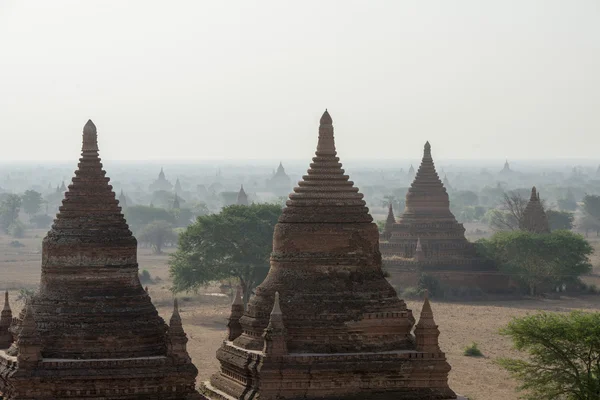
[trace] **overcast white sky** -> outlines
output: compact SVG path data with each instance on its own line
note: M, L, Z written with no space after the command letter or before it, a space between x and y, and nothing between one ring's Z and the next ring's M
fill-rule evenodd
M81 129L89 117L98 125L101 154L106 159L133 159L198 160L236 158L253 159L307 159L314 153L319 115L328 107L334 120L341 159L417 158L426 139L431 141L435 157L450 159L600 158L600 2L596 0L378 0L280 0L240 1L162 0L0 0L0 160L74 160L79 154Z

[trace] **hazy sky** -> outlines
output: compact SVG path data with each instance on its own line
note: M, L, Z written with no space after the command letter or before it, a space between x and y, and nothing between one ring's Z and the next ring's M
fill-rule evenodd
M102 157L109 159L177 159L198 160L231 158L308 159L315 150L318 119L326 107L333 116L339 153L342 159L417 158L426 139L432 142L434 157L442 159L600 157L600 2L596 0L363 0L255 0L163 0L0 0L0 160L74 160L79 156L81 128L90 117L98 127Z

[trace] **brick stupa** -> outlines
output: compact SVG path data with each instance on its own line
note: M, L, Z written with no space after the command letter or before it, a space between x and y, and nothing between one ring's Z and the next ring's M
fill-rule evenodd
M197 371L186 351L186 338L176 306L169 327L160 316L138 279L137 243L128 227L102 166L98 153L96 126L89 120L83 131L82 156L54 223L43 241L40 289L28 302L18 318L12 319L11 328L14 340L7 349L6 336L2 336L0 355L0 391L4 399L15 400L84 399L121 400L188 400L201 398L194 388ZM7 312L2 312L2 333Z
M465 228L456 219L450 210L449 196L436 171L431 152L431 146L428 141L424 147L424 152L421 164L407 193L405 210L387 233L382 235L381 249L386 269L390 272L392 281L402 287L415 286L422 272L433 275L442 281L448 288L471 287L478 287L483 290L493 292L507 290L508 282L503 278L499 278L496 268L488 262L478 257L474 245L465 238ZM421 243L417 253L417 243Z
M540 195L535 186L532 189L530 199L523 213L519 227L520 229L534 233L550 233L549 223L547 217L540 199Z
M418 331L416 339L411 333L414 323L412 313L384 277L378 243L378 231L359 191L345 174L336 152L331 117L326 111L321 118L317 150L307 174L290 195L274 233L271 267L268 275L249 302L247 309L241 317L238 309L232 309L228 337L216 354L222 368L204 386L204 395L213 400L249 399L272 400L388 400L396 399L426 400L456 398L447 381L450 367L437 345L437 334L428 322Z

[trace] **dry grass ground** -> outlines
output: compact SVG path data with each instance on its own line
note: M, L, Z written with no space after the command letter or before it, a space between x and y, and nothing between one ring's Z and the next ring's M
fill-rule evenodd
M494 364L495 358L515 355L508 340L498 335L498 330L514 318L539 311L566 312L573 310L600 310L600 296L581 296L583 297L546 300L529 300L463 304L434 302L433 307L436 320L441 330L441 346L446 353L452 366L450 381L453 389L476 400L515 400L519 397L514 391L516 384L508 375ZM197 294L180 295L181 312L187 334L190 338L189 351L200 372L199 380L206 380L219 367L214 354L224 338L226 318L228 314L230 299L219 294L217 287L210 287ZM28 232L28 237L18 240L25 246L16 248L8 244L14 239L0 235L0 289L9 289L15 312L23 306L16 300L19 289L36 287L39 280L41 251L41 241L45 231ZM162 278L159 282L149 285L149 292L162 317L168 320L172 309L172 297L168 289L169 285L166 255L156 256L146 249L140 249L139 254L140 270L147 269L152 276ZM463 349L475 340L486 357L474 358L462 356ZM408 305L418 317L422 303L409 300ZM600 249L600 241L590 237L596 247ZM595 267L600 267L600 259L594 258ZM590 280L600 280L591 276Z

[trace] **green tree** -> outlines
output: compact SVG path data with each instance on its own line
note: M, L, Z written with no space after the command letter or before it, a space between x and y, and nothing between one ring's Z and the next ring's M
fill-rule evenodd
M501 330L501 334L511 338L516 349L527 354L527 357L517 359L505 358L498 359L497 363L508 371L520 382L519 390L523 391L523 398L529 400L596 400L600 398L600 313L588 313L576 311L569 314L543 313L515 319L505 328Z
M173 227L168 221L154 221L145 226L140 232L137 237L140 242L151 245L156 254L162 254L162 248L169 243L175 243L177 240L177 234L174 232Z
M587 236L588 230L595 230L597 235L600 235L600 196L596 195L585 195L583 199L582 209L583 215L579 226L585 230Z
M452 194L451 203L455 203L457 207L461 207L476 206L479 204L479 196L475 192L466 190L460 190L462 191L457 191Z
M570 230L573 228L573 224L574 218L573 213L565 211L546 210L546 214L548 219L549 225L551 230Z
M559 285L577 282L581 275L589 272L592 268L589 257L593 252L593 248L582 236L566 230L558 230L548 234L536 234L523 231L499 232L487 240L479 241L478 246L483 246L481 253L486 255L497 263L505 274L511 276L528 288L530 295L536 295L540 290L551 289Z
M569 188L566 193L565 197L561 198L557 200L558 207L562 210L567 211L575 211L577 208L577 202L575 196L570 188Z
M11 194L6 196L4 200L0 204L0 228L4 230L7 233L9 233L9 228L17 221L20 210L21 204L21 198L17 195Z
M252 289L264 279L269 268L269 257L272 250L273 231L281 211L281 206L274 204L253 204L249 206L240 206L234 205L223 208L221 213L201 216L180 235L178 250L172 256L170 263L170 272L173 279L175 291L183 291L194 290L208 282L231 277L237 277L243 290L245 303L249 298Z
M30 219L34 215L40 210L41 206L44 201L42 197L42 194L36 191L32 190L26 190L22 196L22 206L24 211L29 215Z
M125 217L133 232L138 232L145 226L155 221L165 221L171 224L175 224L174 216L165 209L157 207L139 205L128 207L125 211Z

